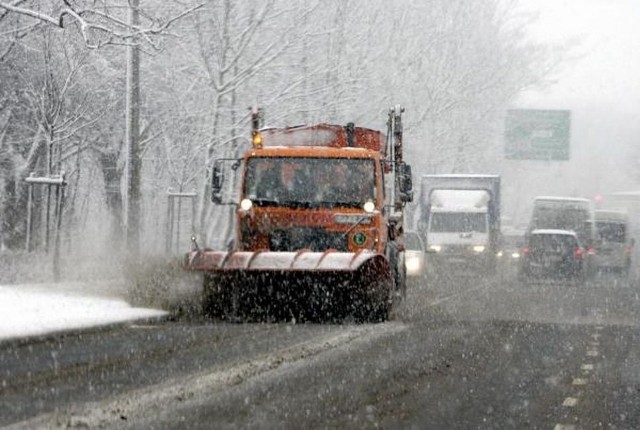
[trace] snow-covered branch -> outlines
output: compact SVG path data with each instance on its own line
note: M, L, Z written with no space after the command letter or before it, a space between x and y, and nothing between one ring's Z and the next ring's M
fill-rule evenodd
M110 12L105 8L107 12L94 8L81 8L66 0L65 7L54 14L48 14L42 11L20 6L23 1L8 2L0 0L0 8L8 12L25 16L63 29L68 20L76 24L87 47L96 48L111 44L123 45L145 42L157 50L157 44L151 37L165 34L174 23L204 6L204 4L198 4L178 12L175 16L164 19L151 19L148 25L131 25L122 18Z

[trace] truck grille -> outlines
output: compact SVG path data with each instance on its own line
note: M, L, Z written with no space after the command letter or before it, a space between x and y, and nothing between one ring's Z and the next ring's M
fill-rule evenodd
M347 240L342 233L327 232L326 230L319 228L292 228L290 229L273 231L269 237L269 248L273 251L296 251L302 249L309 249L313 251L320 252L329 249L335 249L339 251L347 251Z

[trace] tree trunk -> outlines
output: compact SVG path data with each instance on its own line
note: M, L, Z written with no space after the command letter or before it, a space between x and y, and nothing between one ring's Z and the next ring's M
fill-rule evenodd
M140 86L140 62L139 49L137 45L127 45L126 110L126 133L127 155L127 193L126 226L127 247L131 257L136 258L139 253L140 223L140 212L141 208L140 199L141 169L139 142L140 134L139 130ZM139 0L130 0L129 17L129 26L134 27L139 26Z

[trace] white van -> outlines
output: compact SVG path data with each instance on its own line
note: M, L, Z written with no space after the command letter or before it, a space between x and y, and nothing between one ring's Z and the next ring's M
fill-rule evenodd
M603 210L595 210L596 240L596 246L594 262L596 270L600 272L614 272L627 277L631 263L631 256L633 244L633 240L629 238L629 218L627 213L623 211Z

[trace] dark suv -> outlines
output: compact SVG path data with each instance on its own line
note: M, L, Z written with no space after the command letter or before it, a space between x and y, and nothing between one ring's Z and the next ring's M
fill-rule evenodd
M522 252L521 264L519 268L519 280L526 281L541 279L550 279L580 281L584 280L588 271L590 253L580 243L574 231L547 229L538 229L531 232L527 237Z

